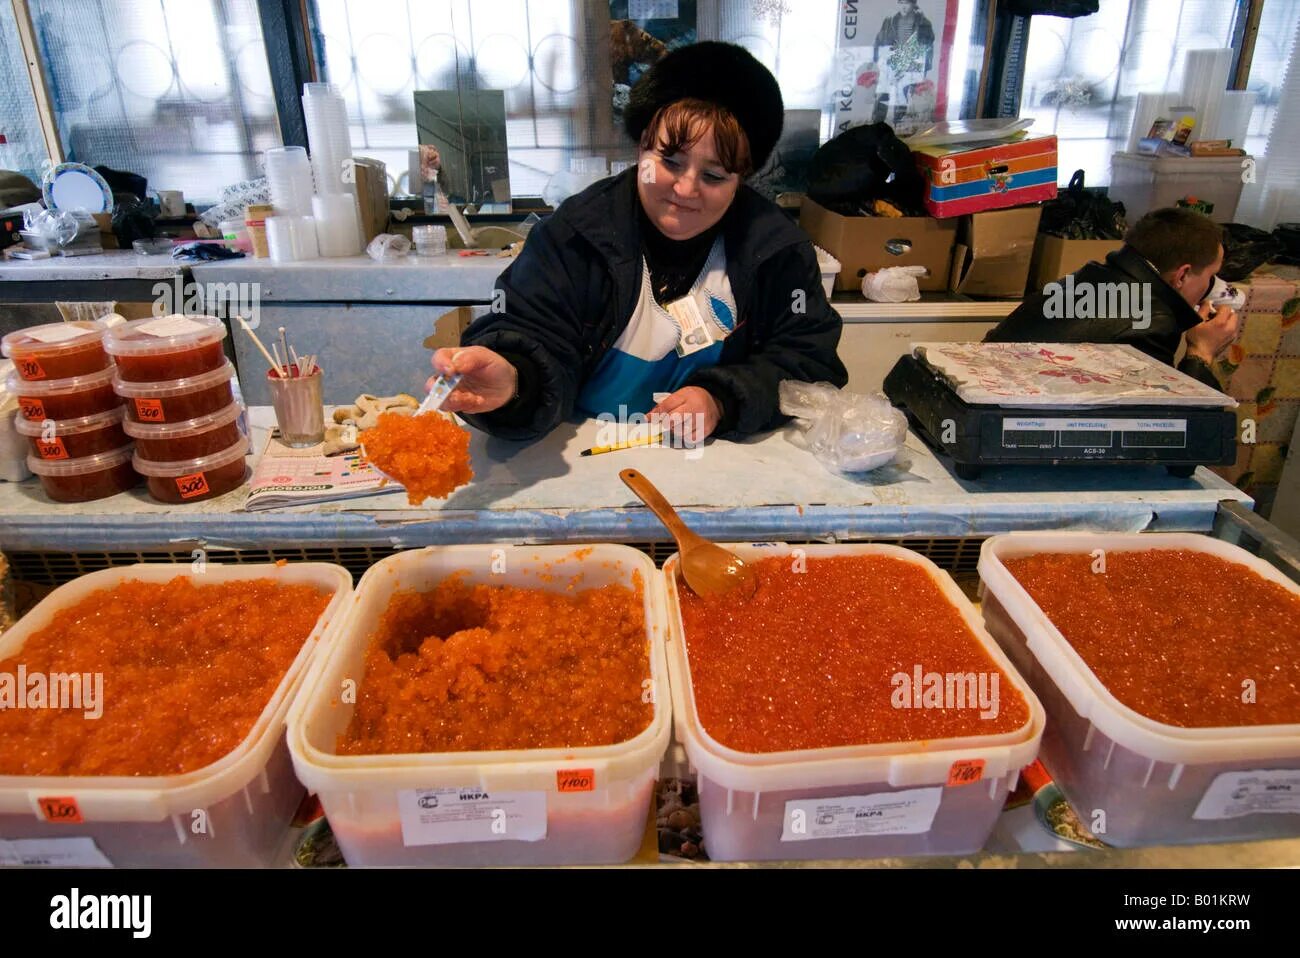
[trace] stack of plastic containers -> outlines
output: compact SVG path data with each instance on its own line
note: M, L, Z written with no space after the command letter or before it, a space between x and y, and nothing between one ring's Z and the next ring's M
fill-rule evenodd
M304 84L303 106L311 153L311 164L318 195L313 199L311 212L315 221L319 252L322 257L338 257L354 255L361 251L360 220L356 200L355 176L350 168L352 152L345 100L332 85L325 83Z
M0 350L16 364L7 386L20 399L15 429L32 444L27 467L39 477L48 497L57 502L80 502L103 498L131 488L140 481L131 464L132 446L123 431L119 397L113 392L114 364L103 343L108 325L98 320L49 324L11 332L0 341Z
M214 497L235 489L243 483L248 442L237 424L240 411L233 392L234 369L221 348L227 329L219 319L203 316L170 316L129 322L108 331L104 348L117 359L117 372L112 386L125 402L124 432L137 442L133 459L134 469L145 477L151 497L164 503L187 503Z

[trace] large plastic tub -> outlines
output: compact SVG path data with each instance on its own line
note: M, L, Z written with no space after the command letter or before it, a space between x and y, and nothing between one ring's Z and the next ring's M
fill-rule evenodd
M20 650L29 635L47 625L57 610L79 601L90 593L129 580L165 582L182 575L207 585L269 577L288 584L311 584L335 593L250 733L236 749L207 767L181 775L149 777L56 777L0 776L0 841L64 840L43 852L74 855L69 864L109 863L121 867L255 867L268 865L283 844L291 818L305 791L294 775L284 736L286 714L328 623L343 611L351 589L351 575L342 567L320 562L284 565L204 565L199 573L189 564L140 564L94 572L57 588L0 638L0 660ZM87 839L94 843L87 859Z
M807 560L840 556L887 556L924 567L1028 705L1030 718L1023 728L1003 735L767 753L745 753L721 745L702 728L695 705L678 596L676 554L663 566L669 601L668 657L676 739L684 746L691 768L697 773L704 847L710 859L719 861L859 858L974 853L983 846L1022 768L1036 757L1044 723L1042 707L982 625L974 608L949 577L925 557L895 545L799 545ZM747 561L793 554L795 546L769 543L726 546ZM823 815L848 834L832 837L807 837ZM960 784L961 771L983 761L978 779ZM802 813L804 834L796 836L794 822Z
M1107 191L1110 200L1124 203L1128 222L1133 223L1154 209L1175 206L1179 200L1189 196L1215 204L1210 218L1216 222L1233 222L1243 187L1243 171L1247 157L1161 157L1122 152L1112 155L1112 175Z
M1203 842L1300 835L1300 724L1226 728L1184 728L1153 721L1116 700L1003 564L1006 558L1042 553L1113 552L1158 549L1190 549L1248 566L1262 577L1300 593L1300 587L1274 568L1236 546L1206 536L1179 533L1101 534L1081 533L1014 533L992 537L983 544L979 565L985 622L1040 697L1049 716L1042 747L1042 759L1080 817L1106 843L1122 847ZM1251 806L1274 810L1244 813Z
M289 742L297 775L319 798L347 863L354 866L540 865L623 862L635 855L645 834L655 776L668 744L670 721L664 654L665 598L653 562L643 553L625 546L509 546L467 545L405 551L373 565L362 578L347 615L332 627L322 654L289 718ZM465 571L467 582L565 591L579 574L578 588L631 583L636 572L642 579L654 709L652 723L633 739L615 745L592 748L339 756L335 742L350 722L354 708L344 691L349 680L360 687L370 635L396 590L428 591L453 573ZM476 802L507 802L523 815L530 840L502 836L433 844L411 819L440 801L459 801L472 792ZM404 834L403 814L412 833L409 845Z

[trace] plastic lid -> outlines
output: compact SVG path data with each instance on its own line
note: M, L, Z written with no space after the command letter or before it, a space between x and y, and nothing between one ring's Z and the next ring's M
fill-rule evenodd
M11 374L5 384L9 393L25 398L41 398L45 396L81 392L105 385L111 385L116 374L115 368L111 365L104 369L86 375L57 379L28 381L20 378L16 372Z
M119 405L108 411L73 419L53 420L53 436L64 436L90 432L123 422L125 415L125 408ZM19 434L30 437L41 437L44 433L44 420L29 421L20 416L15 419L14 428Z
M228 334L224 323L216 317L173 314L162 317L152 317L120 324L108 330L104 337L105 350L114 355L137 356L158 354L189 350L211 343L219 342Z
M117 467L131 460L134 447L133 442L114 450L89 456L63 460L44 460L29 454L27 458L28 469L36 475L58 477L70 477L100 472Z
M145 476L164 477L168 478L185 476L194 473L207 471L225 466L244 457L249 449L249 439L245 436L241 435L236 443L226 449L216 453L187 460L160 462L141 459L138 455L134 457L133 465L136 471Z
M193 376L172 380L153 382L136 382L123 380L119 377L113 378L113 389L123 398L163 398L181 395L185 395L218 385L234 378L236 369L228 359L219 368Z
M126 434L136 439L155 440L173 440L198 435L221 427L237 420L243 410L238 402L233 402L226 407L216 412L185 421L173 423L147 423L128 421L123 425Z
M54 355L83 349L89 344L100 339L109 326L100 320L87 320L47 324L30 327L11 332L0 339L0 351L6 357L12 358L30 353L38 353L42 355Z

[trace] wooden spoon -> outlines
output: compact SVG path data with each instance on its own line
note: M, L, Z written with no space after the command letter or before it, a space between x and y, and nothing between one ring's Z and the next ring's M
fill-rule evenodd
M679 552L679 568L686 583L695 593L706 598L735 592L739 598L750 599L756 592L758 583L756 575L739 557L695 533L687 527L681 518L652 483L635 469L624 469L619 474L622 480L664 524L676 540Z

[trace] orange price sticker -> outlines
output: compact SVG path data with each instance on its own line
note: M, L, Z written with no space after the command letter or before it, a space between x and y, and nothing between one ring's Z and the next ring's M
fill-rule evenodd
M46 821L53 823L64 823L71 824L82 823L83 821L76 799L72 797L42 797L37 799L40 810Z
M189 499L209 493L209 486L207 482L205 473L201 472L181 477L175 479L181 499Z
M161 400L136 398L134 402L139 420L143 422L164 422L165 418Z
M61 436L50 440L38 439L36 443L39 451L40 458L48 460L58 460L70 458Z
M21 414L25 420L32 421L40 421L46 419L45 409L41 400L37 399L20 397L19 402Z
M576 792L593 791L595 787L595 778L594 769L557 770L557 787L559 792Z
M37 380L46 378L46 374L39 361L32 359L24 359L19 364L19 366L22 378L30 380Z
M958 786L970 784L977 782L982 778L985 764L985 759L974 759L970 760L957 760L950 768L947 786Z

